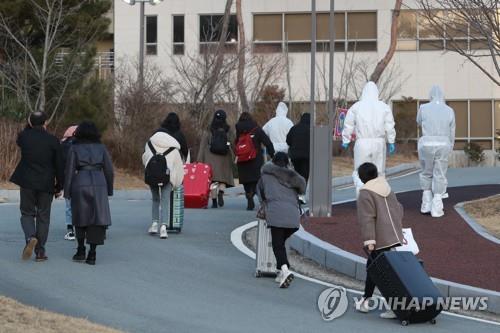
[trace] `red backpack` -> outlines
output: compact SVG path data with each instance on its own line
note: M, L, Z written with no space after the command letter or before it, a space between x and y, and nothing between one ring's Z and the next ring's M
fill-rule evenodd
M257 157L257 150L253 141L253 138L255 129L248 132L240 134L237 141L235 149L236 161L237 163L250 161L253 160Z

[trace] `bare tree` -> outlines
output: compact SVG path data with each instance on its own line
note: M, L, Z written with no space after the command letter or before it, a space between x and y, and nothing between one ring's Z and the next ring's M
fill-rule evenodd
M462 56L473 64L487 76L491 81L500 86L500 0L418 0L417 2L421 10L421 15L437 34L441 37L445 39L447 49L455 52ZM495 72L491 72L490 67L480 60L483 58L490 58L495 68ZM470 47L473 43L482 45L483 50L474 50ZM469 43L463 41L465 35L465 40L469 39Z
M224 63L224 59L225 47L227 39L230 18L231 14L232 0L227 0L226 2L224 14L222 20L222 27L220 37L215 51L215 55L213 68L208 78L207 87L207 109L213 109L215 105L214 100L214 95L221 71Z
M370 76L370 81L376 82L377 84L382 74L387 67L391 60L396 50L397 45L398 29L398 25L399 17L403 1L404 0L396 0L394 9L392 13L391 32L391 36L390 45L388 50L386 54L378 63L373 72Z
M104 29L101 21L95 24L91 24L82 29L77 22L77 17L83 5L86 1L82 0L69 5L62 0L47 0L43 1L27 0L33 11L33 23L20 22L16 17L8 16L0 10L0 48L2 52L2 60L0 64L1 88L13 95L21 102L28 111L43 111L49 113L49 121L53 120L60 108L64 97L71 85L80 80L88 73L93 56L88 52ZM62 51L69 46L66 56L62 56ZM36 28L39 34L33 32Z
M246 62L246 41L242 11L242 7L241 0L236 0L236 14L237 18L239 39L238 56L237 84L237 88L240 101L241 108L243 112L248 112L250 108L248 101L244 82L244 78Z

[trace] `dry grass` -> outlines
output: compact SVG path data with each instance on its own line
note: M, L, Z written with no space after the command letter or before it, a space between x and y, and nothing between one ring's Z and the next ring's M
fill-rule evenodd
M465 211L492 234L498 238L500 238L500 195L496 195L494 196L467 203L464 206Z
M115 169L115 176L114 185L115 189L119 190L130 189L148 189L143 180L142 175L137 175L128 173L121 169ZM0 189L13 190L18 189L18 186L12 183L8 182L0 182Z
M68 332L91 333L119 333L120 331L95 324L88 321L88 320L70 317L45 311L29 306L24 305L6 297L0 296L0 332L5 333L53 333Z
M339 177L351 175L353 171L354 166L354 162L352 157L348 156L334 156L333 159L333 164L332 169L334 177ZM413 163L418 162L417 157L399 154L392 156L387 157L387 168L395 166L400 164L407 163Z

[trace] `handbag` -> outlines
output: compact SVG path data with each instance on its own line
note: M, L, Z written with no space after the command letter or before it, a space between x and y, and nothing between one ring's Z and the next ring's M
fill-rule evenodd
M256 216L257 218L262 220L266 220L265 206L262 202L257 212Z
M403 240L401 246L395 247L396 252L397 251L405 251L412 252L416 256L419 252L419 248L413 236L413 234L411 228L403 228L402 233L403 231Z

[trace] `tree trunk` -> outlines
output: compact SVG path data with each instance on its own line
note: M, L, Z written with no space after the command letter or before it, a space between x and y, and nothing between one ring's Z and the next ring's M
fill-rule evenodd
M212 72L208 80L207 89L207 110L204 111L208 112L213 111L215 107L214 96L215 90L221 69L223 65L224 57L224 50L226 42L231 12L232 0L227 0L226 3L223 20L223 25L220 38L216 50L214 64Z
M396 0L395 7L393 11L392 17L391 32L391 37L390 46L384 58L379 61L376 67L370 77L370 81L377 83L386 68L390 62L396 50L398 33L398 22L403 0Z
M245 87L244 76L246 64L246 42L244 26L242 14L242 7L241 0L236 0L236 13L237 17L239 45L238 54L237 86L238 93L240 101L241 107L242 112L249 112L250 106L249 108L248 100Z

